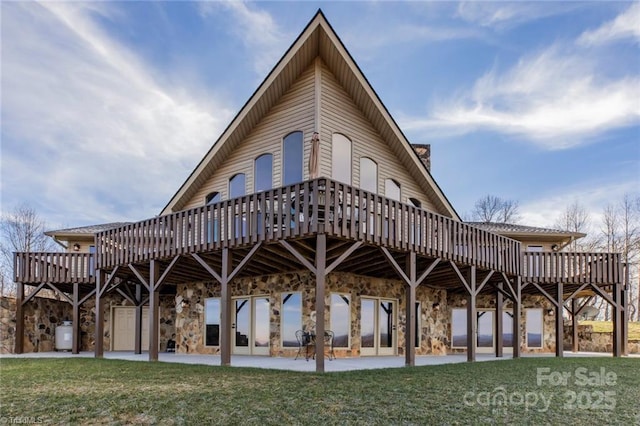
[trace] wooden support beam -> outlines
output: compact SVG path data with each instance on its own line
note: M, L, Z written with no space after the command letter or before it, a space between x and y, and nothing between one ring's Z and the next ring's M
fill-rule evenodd
M471 293L472 292L472 288L462 274L460 270L457 266L453 261L450 261L450 264L454 272L455 272L459 279L459 281L463 284L467 291L467 293ZM473 290L475 293L475 288Z
M236 268L231 271L227 279L229 281L233 280L238 273L242 271L247 264L253 257L261 246L262 242L260 241L252 247L248 254L244 256L244 257L240 262Z
M232 258L228 248L224 248L222 252L222 266L220 278L221 290L221 306L220 341L221 365L226 366L231 365L231 340L232 306L231 291L229 288L228 276L232 268Z
M406 284L410 285L411 281L409 277L405 273L401 267L398 264L395 259L391 254L385 247L381 247L380 249L394 270L401 278Z
M24 350L24 291L24 283L18 282L16 285L16 325L15 332L14 353L18 354L22 354Z
M96 299L95 308L95 335L94 352L96 358L103 358L104 354L104 302L102 299L103 287L106 283L106 273L100 269L96 269L96 290L95 295Z
M143 310L142 295L142 284L137 283L135 293L135 314L134 325L135 329L134 346L134 354L142 354L142 314Z
M180 258L180 256L175 256L167 267L162 274L157 280L155 284L155 288L157 289L162 285L176 265Z
M150 292L149 297L149 323L148 327L149 331L149 361L158 361L158 353L159 315L159 286L157 282L159 279L159 266L158 261L151 259L149 267L149 288Z
M325 275L329 274L345 260L356 250L364 243L360 241L353 244L328 266L325 271Z
M280 244L288 250L303 266L309 270L315 275L317 275L316 268L301 254L285 240L280 240ZM325 236L325 257L326 255L326 234ZM316 247L316 256L318 251L318 247Z
M129 268L134 274L142 285L151 293L148 281L144 278L144 277L137 269L133 264L129 264L128 266Z
M578 302L575 297L571 299L571 307L572 307L571 311L572 319L571 317L572 323L572 352L577 353L579 350L579 346L578 323L578 305L577 307Z
M622 323L623 313L620 305L622 294L621 284L615 284L613 287L613 299L615 303L612 306L613 316L613 357L620 357L622 354L622 331L623 327Z
M35 290L28 295L29 296L24 297L24 291L23 293L23 297L22 304L23 306L36 296L39 291L45 287L47 283L46 282L42 282L37 286Z
M561 304L559 307L558 303L557 298L552 296L539 285L538 283L533 282L531 283L526 283L523 287L529 284L533 285L534 286L552 303L557 310L558 308L562 314L562 308Z
M75 282L77 283L73 283L73 289L72 318L72 354L79 354L80 338L80 316L79 309L80 305L79 294L79 283Z
M622 356L628 356L628 337L629 315L628 295L629 283L629 265L625 263L624 268L624 280L623 284L621 288L622 293L621 296L620 304L622 308L622 323L621 323L623 327L622 332Z
M555 305L556 337L556 357L563 357L564 324L563 317L564 302L563 295L563 283L559 282L557 285L557 296Z
M407 272L409 279L409 283L405 285L406 301L406 313L405 336L405 366L415 366L415 347L416 333L417 331L415 326L416 322L416 314L415 310L416 298L416 275L417 277L416 268L417 268L416 253L412 251L407 254L407 258L406 262L407 266Z
M503 357L503 318L504 296L502 292L503 290L503 283L496 284L499 289L496 293L495 330L495 344L496 342L495 351L495 357Z
M96 290L94 287L92 290L81 299L80 298L79 305L85 304L83 303L87 301L87 300L95 295Z
M477 334L477 324L478 322L476 304L476 266L471 266L469 271L468 280L468 286L469 290L467 298L467 362L473 362L476 360Z
M326 234L318 234L317 237L315 265L316 289L315 301L316 317L316 372L325 372L324 342L325 322L325 290L326 268Z
M514 288L515 296L513 303L513 324L512 328L513 332L513 350L512 355L514 359L520 357L521 341L521 306L522 284L521 277L517 276Z
M496 271L491 270L479 285L477 286L476 291L476 295L479 294L484 287L488 282L495 272Z
M197 254L196 253L192 253L191 255L209 274L217 281L221 283L222 279L220 275L210 266L209 266L207 262ZM224 249L227 250L229 249Z
M52 283L47 283L47 286L56 294L61 297L65 299L65 301L73 305L73 302L72 297L63 292L56 286Z

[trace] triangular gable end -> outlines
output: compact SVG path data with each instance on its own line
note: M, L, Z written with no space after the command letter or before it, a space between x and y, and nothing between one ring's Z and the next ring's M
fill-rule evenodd
M188 202L220 166L228 155L235 149L313 62L319 56L361 110L369 122L373 125L403 163L411 175L432 200L438 212L459 220L457 213L422 162L369 83L321 11L320 9L300 35L239 112L191 174L165 207L160 214L166 214L183 209ZM316 122L316 128L321 127Z

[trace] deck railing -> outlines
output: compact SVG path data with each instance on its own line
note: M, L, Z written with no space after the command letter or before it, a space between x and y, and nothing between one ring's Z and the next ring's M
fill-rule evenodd
M93 254L89 253L40 252L20 252L14 254L14 281L17 282L37 284L45 282L54 284L61 283L95 283L95 258Z
M97 267L108 269L118 265L172 257L176 255L213 251L228 247L250 246L260 241L270 242L288 238L304 237L321 231L333 236L406 251L412 250L427 256L437 257L516 275L520 273L520 243L516 241L407 204L328 179L322 178L257 193L150 219L101 232L96 235Z
M581 284L585 283L604 284L611 284L621 282L622 278L622 270L621 255L617 253L590 253L568 252L524 252L522 258L522 273L524 282L549 283L570 283Z

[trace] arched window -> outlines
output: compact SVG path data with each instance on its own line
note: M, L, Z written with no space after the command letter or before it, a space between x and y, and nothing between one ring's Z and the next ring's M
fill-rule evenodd
M221 194L218 192L210 192L206 197L206 205L209 205L214 204L221 201Z
M385 196L390 199L397 200L395 201L400 201L401 198L400 185L398 182L393 179L385 179Z
M352 181L351 179L352 167L352 144L350 140L342 134L335 133L332 137L332 173L333 179L350 185Z
M283 139L283 168L282 185L290 185L303 181L303 134L300 130L289 134Z
M229 183L229 198L234 198L239 197L245 195L245 173L239 173L230 178Z
M360 162L360 188L370 192L377 193L377 165L374 161L369 158L365 157L361 157Z
M273 187L273 155L269 153L257 157L254 163L254 192L266 191Z

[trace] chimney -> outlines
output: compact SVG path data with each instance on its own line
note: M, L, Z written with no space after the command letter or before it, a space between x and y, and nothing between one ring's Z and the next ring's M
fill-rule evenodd
M422 162L426 167L429 172L430 172L430 144L412 144L413 148Z

